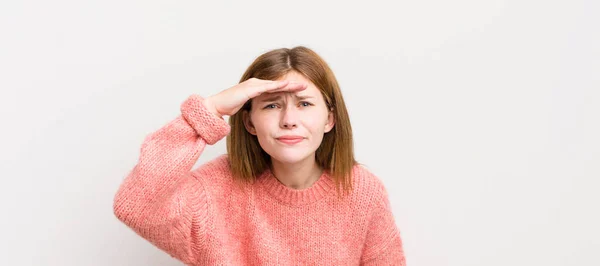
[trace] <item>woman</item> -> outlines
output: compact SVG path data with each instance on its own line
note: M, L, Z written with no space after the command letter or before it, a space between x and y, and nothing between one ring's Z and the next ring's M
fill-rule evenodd
M350 121L337 81L327 64L311 49L300 47L272 50L258 57L247 70L237 85L206 98L193 94L180 107L181 115L144 139L137 164L122 183L114 199L114 213L120 220L154 245L189 265L405 265L402 242L392 214L386 190L380 180L354 160ZM214 144L227 135L227 152L195 169L191 169L207 144ZM228 124L223 118L230 115Z

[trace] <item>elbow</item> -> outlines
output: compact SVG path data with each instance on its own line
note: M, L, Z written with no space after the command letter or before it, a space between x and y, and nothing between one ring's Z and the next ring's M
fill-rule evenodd
M127 224L127 219L128 215L127 206L125 203L124 198L121 197L119 192L114 196L112 207L114 216L119 220L124 223Z
M113 209L113 213L118 220L123 221L124 214L118 197L115 197L113 201L112 207Z

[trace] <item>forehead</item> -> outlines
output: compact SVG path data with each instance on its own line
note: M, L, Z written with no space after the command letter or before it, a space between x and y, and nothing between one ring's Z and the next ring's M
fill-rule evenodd
M310 82L306 77L299 73L295 71L290 71L286 75L276 80L280 81L287 80L293 81Z

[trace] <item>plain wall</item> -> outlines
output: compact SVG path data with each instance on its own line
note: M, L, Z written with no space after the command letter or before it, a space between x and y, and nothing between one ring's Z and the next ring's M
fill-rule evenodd
M469 0L369 1L238 1L57 1L4 1L0 6L0 48L1 188L0 265L182 265L118 222L112 210L113 197L124 177L136 163L143 138L179 115L179 104L192 93L208 96L235 85L248 65L261 53L277 48L305 45L323 56L337 76L349 110L355 136L356 157L385 182L410 266L599 265L600 139L600 10L598 1ZM225 140L206 148L197 165L225 152Z

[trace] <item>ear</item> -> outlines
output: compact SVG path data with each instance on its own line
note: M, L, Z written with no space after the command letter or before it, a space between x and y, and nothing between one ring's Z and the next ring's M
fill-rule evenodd
M250 115L248 111L247 110L243 110L242 113L244 125L246 129L250 134L255 135L256 135L256 130L250 118Z
M324 132L326 133L330 132L333 128L335 124L335 119L333 109L331 109L328 113L328 118L326 123Z

